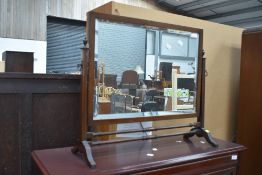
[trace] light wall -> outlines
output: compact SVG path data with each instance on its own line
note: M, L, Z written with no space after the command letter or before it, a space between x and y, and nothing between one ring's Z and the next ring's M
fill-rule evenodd
M0 60L0 72L5 72L5 62Z
M169 13L153 10L147 10L142 8L132 7L123 4L115 3L111 3L102 9L104 12L122 16L144 19L173 24L198 28L203 29L203 37L204 41L203 46L206 52L205 56L207 59L207 67L208 75L206 79L205 117L205 127L210 130L215 137L227 140L232 140L235 133L236 111L238 95L240 70L240 60L241 38L243 29L233 27L206 21ZM157 125L166 125L171 124L169 120L164 122L157 122ZM195 120L187 119L178 122L189 122ZM178 121L171 121L175 124Z

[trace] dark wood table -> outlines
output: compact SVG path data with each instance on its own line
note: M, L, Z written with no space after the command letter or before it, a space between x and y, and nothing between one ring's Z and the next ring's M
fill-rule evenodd
M37 150L32 153L33 160L38 168L39 174L48 175L83 175L126 174L155 174L162 175L166 174L187 175L236 175L239 157L239 153L246 149L240 145L216 139L219 145L217 148L211 146L202 138L193 137L190 141L185 142L182 137L170 137L152 140L145 140L96 146L92 148L94 157L97 164L97 169L90 169L82 159L82 158L71 153L71 147L45 150Z

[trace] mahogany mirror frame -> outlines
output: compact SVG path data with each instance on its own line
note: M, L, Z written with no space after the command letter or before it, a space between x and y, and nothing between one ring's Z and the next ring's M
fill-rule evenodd
M203 65L202 51L203 49L203 30L201 29L194 28L171 24L141 19L126 17L117 15L107 14L92 11L87 13L86 32L86 37L87 43L85 48L83 49L82 71L81 88L81 121L82 139L87 131L91 132L94 130L94 126L100 124L106 124L127 123L148 121L165 120L187 118L197 118L197 122L201 122L203 115L201 115L201 94L203 93L202 89L205 89L202 87ZM172 29L190 32L197 33L199 34L198 55L197 76L196 99L195 113L185 114L166 115L143 117L144 116L133 118L109 119L99 120L94 120L94 100L95 66L95 60L94 62L95 54L95 20L97 19L109 20L113 22L131 24L143 26L156 27L160 29Z

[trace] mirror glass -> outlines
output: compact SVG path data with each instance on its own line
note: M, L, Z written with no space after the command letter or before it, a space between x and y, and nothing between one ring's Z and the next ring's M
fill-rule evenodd
M95 79L94 96L95 100L94 107L94 115L96 119L109 119L113 117L125 118L158 115L171 115L185 113L195 113L196 105L197 70L199 38L199 34L173 29L165 29L154 27L141 26L130 24L113 22L106 20L96 19L95 26Z

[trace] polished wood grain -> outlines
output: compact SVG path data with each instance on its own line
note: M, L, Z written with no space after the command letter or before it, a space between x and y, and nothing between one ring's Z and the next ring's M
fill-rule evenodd
M80 75L66 74L37 74L19 73L13 73L7 72L9 73L0 73L0 79L37 79L41 80L42 79L47 80L45 79L54 80L75 80L79 81L81 76Z
M202 73L201 78L201 92L200 92L201 94L199 98L201 99L199 103L200 103L200 110L198 118L197 116L197 120L200 124L201 122L201 127L205 128L204 127L205 121L205 98L206 92L205 92L206 76L206 59L204 55L205 55L204 49L202 52L202 68L201 75Z
M94 110L94 97L95 77L95 63L93 58L95 57L95 53L93 52L95 49L95 17L92 15L87 14L86 33L87 42L89 49L89 54L87 59L88 65L87 70L88 76L88 80L87 78L88 83L87 92L88 90L87 96L82 97L88 99L88 104L86 105L87 109L87 118L88 122L87 124L88 126L86 131L94 131L93 117L94 113L93 108Z
M88 97L87 93L88 85L88 63L87 58L88 50L87 46L84 46L82 49L82 69L81 82L81 86L80 93L81 91L80 101L81 99L80 105L81 103L80 110L80 131L81 134L80 139L82 139L78 141L81 141L86 139L86 137L85 131L87 131L87 122L88 118L87 115Z
M19 106L18 97L16 94L0 94L0 108L1 106L0 115L0 137L1 141L0 148L0 174L8 174L13 175L20 174L21 170L19 165L20 163L19 161L21 158L19 146L19 140L18 138L20 137L19 132L19 120L17 107Z
M248 31L243 34L242 41L241 62L240 85L240 92L238 109L237 142L246 146L248 149L243 155L241 162L241 175L258 175L262 174L261 160L262 154L262 143L261 136L262 110L262 46L262 30L258 31Z
M223 172L233 172L238 164L238 160L232 160L232 155L239 155L239 153L245 149L243 146L232 143L219 140L215 140L219 143L219 147L215 148L206 143L200 143L205 140L198 138L194 138L189 142L184 142L182 137L170 137L147 141L138 141L126 143L104 145L92 147L94 158L97 163L97 169L89 169L85 162L79 157L72 154L69 148L64 148L34 151L32 155L35 163L40 170L40 174L47 175L65 175L86 174L90 175L105 174L109 175L112 174L159 174L198 175L203 174ZM153 151L153 147L158 150ZM148 154L153 154L153 156L148 156Z

